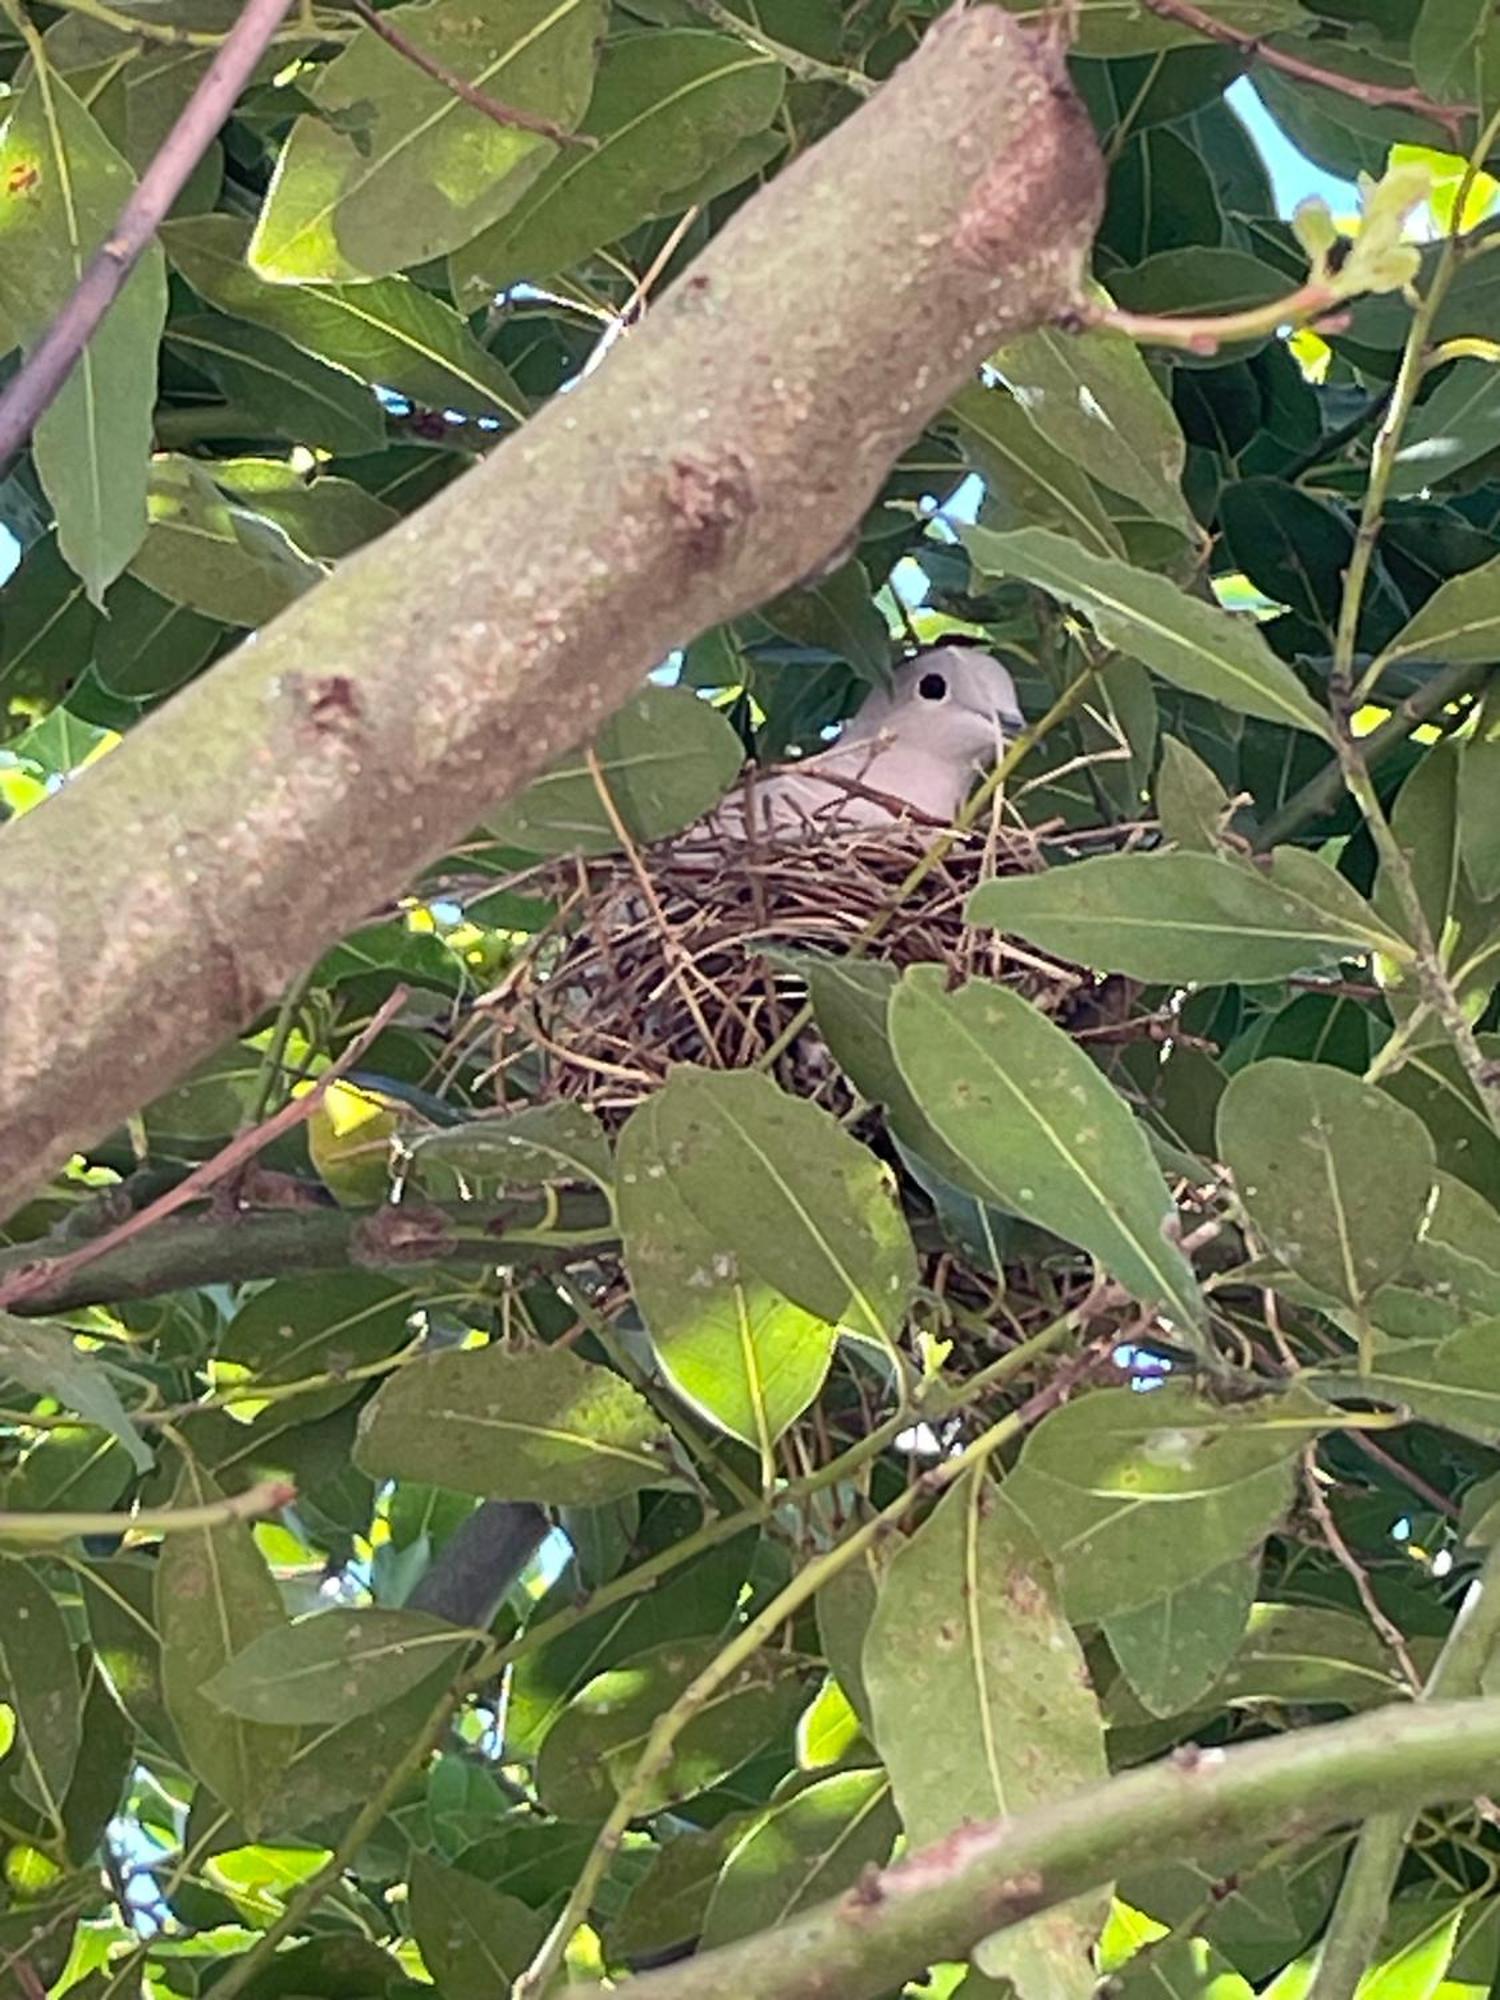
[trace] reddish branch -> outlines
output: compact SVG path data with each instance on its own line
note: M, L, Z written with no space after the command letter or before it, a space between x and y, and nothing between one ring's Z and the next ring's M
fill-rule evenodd
M1149 10L1297 79L1336 92L1373 107L1405 110L1438 124L1458 148L1460 120L1466 107L1441 105L1415 86L1394 86L1352 77L1281 49L1259 37L1243 33L1186 0L1144 0Z
M363 0L349 0L353 10L372 32L412 65L497 124L534 133L558 145L597 148L599 141L591 135L570 132L549 117L495 100L412 42L383 14Z
M0 396L0 467L25 441L64 385L84 349L218 131L222 127L288 10L291 0L248 0L163 144L142 175L113 229L85 267L74 292Z

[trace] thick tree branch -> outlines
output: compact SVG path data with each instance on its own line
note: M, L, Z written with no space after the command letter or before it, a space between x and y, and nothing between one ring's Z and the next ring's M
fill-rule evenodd
M630 1983L631 2000L708 2000L719 1993L754 1994L757 2000L876 2000L935 1962L964 1958L986 1937L1135 1867L1193 1854L1197 1846L1312 1834L1373 1812L1468 1798L1500 1774L1500 1699L1383 1709L1355 1720L1297 1731L1227 1751L1189 1749L1040 1810L996 1823L966 1828L791 1921Z
M1102 167L1089 123L1066 81L1060 53L991 4L944 15L890 84L744 206L603 369L134 730L123 745L0 835L0 889L9 931L0 977L6 1051L0 1082L0 1217L73 1150L107 1132L236 1032L361 914L390 897L558 754L592 732L671 648L796 584L849 535L897 455L1000 340L1052 320L1080 294L1085 254L1100 212Z

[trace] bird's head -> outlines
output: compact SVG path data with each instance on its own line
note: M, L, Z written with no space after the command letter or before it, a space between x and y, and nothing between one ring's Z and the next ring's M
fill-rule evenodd
M922 747L966 764L978 765L995 760L1003 746L1025 727L1013 679L1006 667L991 654L971 644L947 644L924 651L897 668L891 688L871 694L845 732L845 741L885 734L918 742Z

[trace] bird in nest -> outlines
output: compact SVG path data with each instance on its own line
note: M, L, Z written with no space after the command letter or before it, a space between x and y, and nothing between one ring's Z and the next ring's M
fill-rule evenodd
M898 668L888 689L874 690L831 748L750 779L680 838L684 845L699 837L721 846L748 839L799 840L847 829L884 826L914 817L947 825L954 820L980 770L994 762L1024 724L1012 675L998 659L973 645L947 644L922 652Z

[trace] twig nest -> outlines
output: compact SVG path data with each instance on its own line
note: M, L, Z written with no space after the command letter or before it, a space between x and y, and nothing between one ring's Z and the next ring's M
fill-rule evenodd
M851 1097L814 1025L787 1034L806 995L798 954L853 955L899 968L920 962L944 964L956 981L980 975L1009 984L1064 1021L1071 1003L1094 984L1090 975L965 921L965 905L976 884L990 876L1036 871L1042 864L1033 835L992 825L967 832L907 822L877 827L836 827L782 842L708 839L700 828L637 853L545 862L525 880L557 903L558 917L488 999L497 1017L496 1055L502 1094L587 1101L612 1124L658 1087L677 1063L736 1069L766 1064L785 1087L843 1111Z

